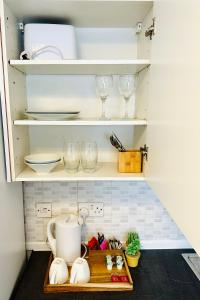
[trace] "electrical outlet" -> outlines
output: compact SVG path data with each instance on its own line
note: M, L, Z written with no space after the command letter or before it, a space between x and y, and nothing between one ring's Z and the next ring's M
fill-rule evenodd
M89 212L89 216L92 217L100 217L104 216L104 204L101 202L96 203L98 202L96 202L92 203L94 202L90 202L89 204L88 202Z
M88 216L89 214L89 204L86 202L79 202L78 205L78 212L80 216Z
M51 203L43 202L44 203L40 202L42 203L37 203L36 206L36 216L39 218L51 218L52 214L52 205Z
M79 202L78 205L78 211L80 216L98 217L100 217L104 216L104 204L101 202L83 202Z

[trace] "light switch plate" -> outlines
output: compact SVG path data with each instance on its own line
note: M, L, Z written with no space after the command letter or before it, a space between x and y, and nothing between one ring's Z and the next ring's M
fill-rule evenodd
M52 214L52 204L47 202L39 202L41 203L37 203L36 206L36 216L39 218L51 218Z

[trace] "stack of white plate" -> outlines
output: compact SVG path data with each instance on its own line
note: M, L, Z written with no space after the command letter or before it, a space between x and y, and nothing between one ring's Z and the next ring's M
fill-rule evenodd
M33 154L29 155L24 158L25 164L27 165L36 172L42 174L40 173L44 173L45 174L50 172L60 163L61 159L60 155L56 154L46 153L36 153L38 154Z
M78 118L80 111L74 111L58 112L60 111L52 112L54 111L50 112L30 111L26 111L25 114L27 116L37 120L52 121L69 120L73 119Z

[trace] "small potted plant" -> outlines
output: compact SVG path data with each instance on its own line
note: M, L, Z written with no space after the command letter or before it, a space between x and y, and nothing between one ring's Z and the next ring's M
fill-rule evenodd
M140 256L141 255L140 250L140 244L139 235L135 232L129 232L128 234L128 238L126 244L127 244L125 253L126 255L127 262L129 267L137 267Z

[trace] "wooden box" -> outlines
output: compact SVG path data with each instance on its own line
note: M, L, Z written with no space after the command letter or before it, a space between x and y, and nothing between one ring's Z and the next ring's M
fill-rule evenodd
M45 277L44 286L44 293L75 292L80 292L85 291L89 292L104 291L129 291L133 290L133 282L129 270L124 254L122 250L93 250L88 252L90 256L86 257L90 268L91 277L90 282L83 284L71 284L68 282L64 284L49 284L49 271L51 263L53 259L53 255L51 255L49 261ZM105 259L106 255L119 255L123 256L124 262L122 270L118 270L115 265L112 270L108 271L106 266ZM128 282L111 282L111 274L126 275L128 278ZM69 268L69 274L70 272L70 266Z
M129 151L123 152L119 152L118 171L121 173L141 173L142 171L142 152L139 150L131 150Z

